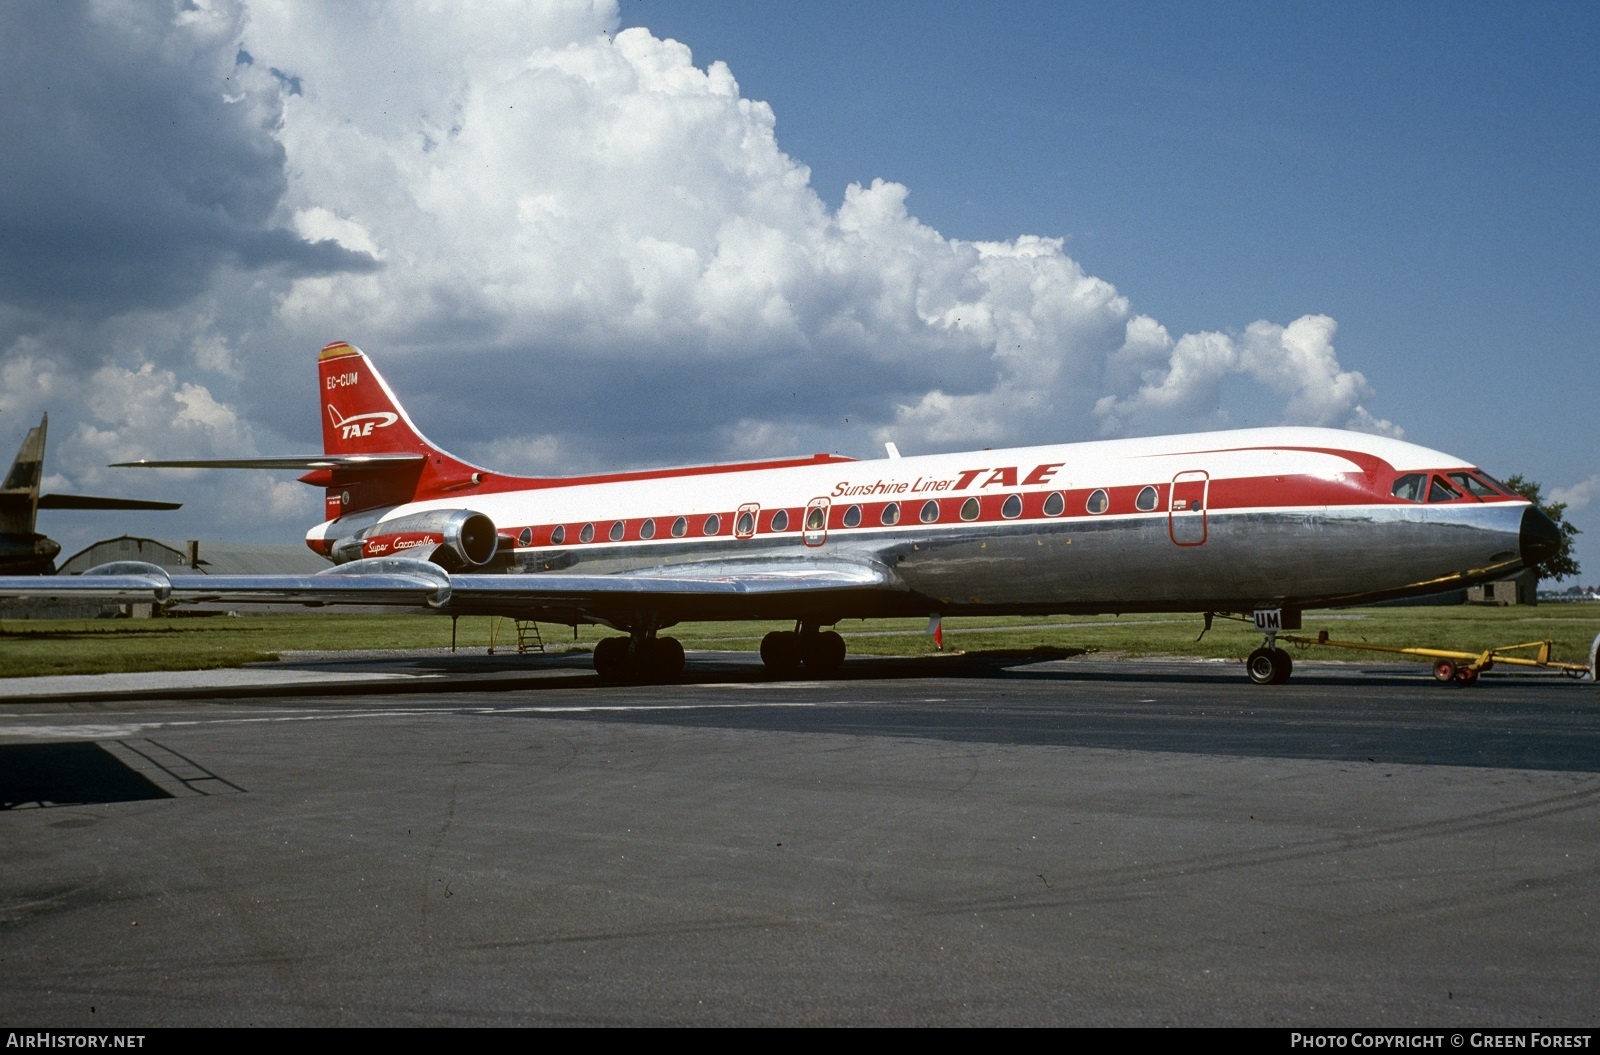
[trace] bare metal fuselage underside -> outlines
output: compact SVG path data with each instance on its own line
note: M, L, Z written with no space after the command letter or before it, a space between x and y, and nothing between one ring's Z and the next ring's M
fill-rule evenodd
M662 624L691 619L776 618L823 622L870 616L944 614L1077 614L1149 611L1248 611L1257 607L1305 609L1436 593L1514 573L1523 566L1519 541L1526 506L1508 503L1445 507L1339 507L1208 513L1203 524L1175 524L1167 514L1072 521L919 526L916 530L830 537L823 547L805 547L797 536L726 540L709 551L705 540L672 545L519 553L518 572L611 575L674 568L687 576L726 564L742 571L788 562L801 555L872 566L894 580L899 589L845 589L804 597L655 597L651 602ZM636 615L625 597L593 603L507 609L504 604L467 598L444 607L444 611L495 612L556 621L597 621L627 627Z

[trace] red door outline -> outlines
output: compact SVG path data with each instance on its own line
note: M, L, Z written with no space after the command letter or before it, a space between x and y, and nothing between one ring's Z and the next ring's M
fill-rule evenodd
M1181 546L1199 546L1208 538L1208 503L1209 473L1199 470L1181 472L1174 476L1169 491L1169 536L1174 544Z

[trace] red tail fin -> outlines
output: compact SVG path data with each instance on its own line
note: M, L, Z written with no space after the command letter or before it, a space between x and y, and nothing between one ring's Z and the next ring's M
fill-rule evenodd
M319 470L307 480L327 487L327 512L330 519L366 509L438 497L474 485L484 477L482 471L437 448L418 431L370 360L358 348L341 341L323 347L318 359L324 454L343 456L404 453L423 454L426 460L379 471Z

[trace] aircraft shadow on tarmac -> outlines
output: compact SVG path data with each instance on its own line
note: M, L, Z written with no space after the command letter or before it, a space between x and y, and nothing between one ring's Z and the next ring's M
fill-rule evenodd
M242 788L209 771L171 749L150 740L120 740L110 748L95 742L66 742L0 745L0 810L156 800L182 796L243 792Z
M693 668L677 682L653 685L603 684L590 673L478 684L487 715L539 717L542 690L566 690L548 716L575 720L794 733L819 733L1349 762L1600 772L1600 731L1588 688L1547 678L1491 676L1470 690L1435 684L1424 669L1351 667L1299 672L1288 686L1249 685L1239 665L1131 662L1125 672L1098 660L1080 669L1038 662L1038 656L1004 653L922 658L854 657L839 675L823 680L777 680L735 653ZM697 693L697 687L743 685L770 690L748 697ZM511 687L541 690L512 699L498 690Z
M9 809L136 801L169 798L173 796L95 743L69 742L60 743L0 745L0 809Z
M852 656L841 670L812 680L841 681L960 678L967 679L1033 679L1141 684L1236 684L1243 690L1267 695L1278 689L1248 686L1242 661L1204 664L1197 661L1157 662L1127 661L1132 669L1115 670L1121 660L1099 657L1089 649L1049 646L1029 649L958 652L920 656ZM414 687L392 686L389 691L510 691L526 689L568 689L584 685L603 690L632 684L628 682L603 683L593 672L587 651L538 654L498 654L470 653L365 659L320 658L279 662L270 666L336 675L342 672L393 672L401 667L413 672L450 676L495 676L493 682L475 681L456 686L420 683ZM698 652L681 675L665 685L759 683L776 680L753 653ZM1363 686L1415 686L1432 684L1423 665L1328 670L1298 669L1290 685L1346 684L1359 672ZM1042 664L1088 660L1087 667ZM516 678L517 673L538 674L524 681ZM801 675L783 675L780 680L790 680Z

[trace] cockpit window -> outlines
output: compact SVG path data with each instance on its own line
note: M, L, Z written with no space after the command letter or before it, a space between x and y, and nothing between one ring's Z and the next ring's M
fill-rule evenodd
M1503 497L1501 493L1497 491L1482 479L1470 473L1463 471L1448 473L1449 480L1466 493L1478 499Z
M1394 497L1407 501L1419 503L1423 501L1427 478L1426 474L1414 474L1401 475L1394 483L1391 492Z
M1522 498L1521 494L1502 481L1484 472L1480 469L1475 469L1474 474L1507 497Z
M1434 475L1428 493L1428 503L1439 503L1453 501L1463 497L1461 492L1451 485L1442 476Z

